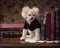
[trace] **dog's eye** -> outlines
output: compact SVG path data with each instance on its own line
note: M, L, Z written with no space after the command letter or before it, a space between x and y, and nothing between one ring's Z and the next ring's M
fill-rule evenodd
M33 16L35 16L34 14Z
M29 16L31 16L30 13Z

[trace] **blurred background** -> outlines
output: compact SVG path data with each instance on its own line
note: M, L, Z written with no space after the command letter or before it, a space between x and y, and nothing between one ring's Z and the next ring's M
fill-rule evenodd
M25 6L33 7L34 6L38 7L40 9L40 13L45 11L50 10L51 7L55 7L60 6L60 0L0 0L0 23L9 23L7 24L12 23L19 23L24 22L24 20L21 16L21 9Z

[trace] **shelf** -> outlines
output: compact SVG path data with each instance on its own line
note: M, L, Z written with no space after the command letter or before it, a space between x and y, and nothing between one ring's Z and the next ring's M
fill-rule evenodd
M60 43L29 43L24 41L20 41L20 39L18 38L3 38L0 43L0 46L60 46Z

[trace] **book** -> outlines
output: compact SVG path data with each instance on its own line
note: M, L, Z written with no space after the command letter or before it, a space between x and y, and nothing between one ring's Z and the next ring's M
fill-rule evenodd
M0 33L0 42L1 40L1 31Z
M56 19L55 17L56 21L55 24L56 22L55 29L56 27L55 34L55 42L58 43L60 39L60 7L56 7L55 9L56 13Z
M46 15L46 39L47 41L45 42L49 43L53 43L54 42L54 38L55 34L54 36L55 32L55 12L56 11L52 10Z
M22 35L22 30L18 31L2 31L2 38L17 38L15 37L19 38L18 37L20 38Z
M45 17L43 12L40 16L40 22L41 26L40 30L41 28L40 33L40 39L41 41L45 41L45 37L46 39L45 34L45 24L43 24L44 19Z
M49 12L47 12L46 17L46 41L51 41L51 13Z
M51 10L51 41L54 41L54 37L55 31L55 11L53 10Z

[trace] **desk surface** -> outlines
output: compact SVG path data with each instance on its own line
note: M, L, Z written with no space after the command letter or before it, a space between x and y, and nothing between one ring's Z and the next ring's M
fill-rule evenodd
M20 41L20 39L18 38L2 38L1 43L0 41L0 46L60 46L60 43L27 43L29 42Z

